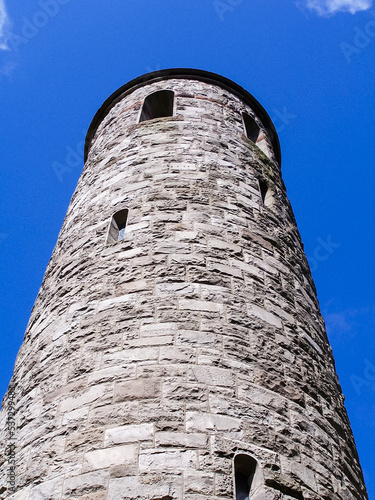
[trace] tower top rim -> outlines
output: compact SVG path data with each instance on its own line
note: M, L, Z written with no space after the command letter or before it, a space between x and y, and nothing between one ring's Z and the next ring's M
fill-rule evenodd
M86 134L84 156L84 161L86 162L91 143L97 129L104 118L117 103L130 92L137 88L144 86L157 81L161 81L171 79L186 79L197 80L216 85L227 90L238 97L251 107L263 123L264 127L270 131L270 137L277 162L281 166L281 149L276 129L270 117L267 112L255 97L242 87L231 80L218 74L203 70L188 68L170 68L147 73L133 79L119 88L109 96L95 114Z

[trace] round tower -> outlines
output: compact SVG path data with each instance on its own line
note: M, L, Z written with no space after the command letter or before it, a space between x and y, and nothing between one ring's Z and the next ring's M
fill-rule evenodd
M279 143L275 129L265 110L248 92L230 80L209 72L187 69L157 71L131 81L112 95L97 112L87 134L84 169L75 191L35 303L2 411L1 438L6 453L2 460L0 497L15 500L209 500L273 500L350 500L367 498L360 465L309 268L281 175Z

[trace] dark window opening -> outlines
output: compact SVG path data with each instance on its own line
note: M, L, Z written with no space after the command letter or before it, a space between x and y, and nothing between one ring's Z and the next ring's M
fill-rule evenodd
M261 196L263 204L265 204L266 196L268 192L268 187L267 183L259 179L259 183Z
M244 454L241 454L236 456L234 460L235 480L235 500L249 500L252 485L257 466L256 460L249 456Z
M246 113L242 113L244 123L247 137L255 144L256 143L259 136L260 131L260 127L259 127L254 119L250 115Z
M109 229L107 240L108 243L112 243L118 241L120 241L124 239L125 232L125 228L127 223L128 215L128 209L122 209L114 214L112 217Z
M173 116L173 110L174 92L167 90L161 90L163 91L158 91L151 94L145 98L140 118L140 122L157 118Z

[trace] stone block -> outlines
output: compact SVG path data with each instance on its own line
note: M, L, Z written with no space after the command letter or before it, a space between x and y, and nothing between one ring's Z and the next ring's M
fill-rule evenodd
M106 382L116 382L123 380L123 379L134 378L136 377L136 366L128 366L124 367L120 366L110 366L112 367L105 368L92 372L88 377L88 384L93 385L100 384Z
M191 297L199 297L200 291L200 285L195 283L165 283L160 283L156 285L156 295L181 295Z
M181 483L181 478L170 476L164 474L162 475L134 476L129 476L125 478L118 478L110 479L108 491L108 500L158 500L182 500Z
M119 351L108 353L103 354L103 366L115 366L134 363L140 361L156 361L158 358L158 352L155 348L148 346L144 347L134 348L129 348Z
M141 325L140 329L140 333L141 337L169 336L174 335L176 330L176 323L170 322L172 323L155 323L145 324ZM165 284L166 286L169 284Z
M204 384L212 386L235 387L235 378L231 370L217 367L202 365L193 365L190 369L189 367L188 376L190 381L195 381L199 384Z
M132 381L124 382L117 384L115 388L114 402L148 399L152 399L160 397L161 393L161 380L143 379L138 379Z
M9 500L29 500L30 498L31 485L26 487L9 496Z
M263 278L263 271L258 267L240 260L231 259L231 264L236 267L240 269L245 273L260 280Z
M152 440L154 432L154 424L139 424L137 425L128 425L107 429L105 433L104 445L108 447L109 446L125 443L130 443L134 442Z
M126 467L130 473L135 471L137 467L138 447L137 445L125 445L121 446L111 446L110 448L100 449L85 453L82 469L83 472L88 472L93 470L104 469L114 466L122 465Z
M226 264L222 264L212 260L208 261L208 269L212 270L214 269L220 273L231 276L239 278L242 278L242 274L241 270L235 267Z
M125 402L127 401L115 404L109 404L101 407L90 409L88 417L88 424L91 426L106 425L110 426L116 424L124 424L129 422L133 422L136 420L138 411L138 401Z
M184 473L184 491L185 495L192 495L194 494L203 495L201 498L206 498L204 495L212 495L214 491L214 474L197 471L189 471Z
M219 239L215 238L208 238L207 240L207 244L213 248L218 249L224 252L235 254L241 254L242 250L241 246Z
M168 432L165 432L160 431L155 433L155 440L156 446L166 447L169 446L185 448L200 448L207 449L207 435L203 434L186 433L166 431Z
M60 412L69 412L73 410L84 406L89 405L94 403L98 405L102 405L111 400L113 396L113 386L110 384L101 384L103 385L98 385L88 388L86 392L76 396L66 398L66 399L60 402Z
M65 451L70 451L79 452L96 449L102 446L104 435L104 427L95 427L97 428L88 429L84 431L72 432L66 437Z
M76 496L81 496L85 494L95 494L99 490L106 489L108 482L108 471L95 471L76 476L70 477L64 481L63 492L63 498L67 499Z
M166 472L172 472L181 471L192 469L196 469L198 466L197 455L195 451L182 449L178 450L146 449L140 450L139 461L139 469L141 473L150 472L157 472L161 473Z
M265 309L254 304L249 304L247 307L248 314L256 317L278 328L282 328L282 323L279 317L270 312Z
M42 483L36 486L32 487L28 500L55 500L56 498L60 498L62 492L63 482L63 477L59 477Z
M238 418L234 418L222 415L218 415L200 412L186 412L186 428L187 432L198 432L204 433L208 432L211 433L215 431L233 432L237 432L241 430L242 424L241 420Z
M223 304L206 301L193 300L187 299L179 299L179 305L180 309L184 310L185 309L195 311L207 311L218 312L222 313L224 310L224 306Z
M286 475L297 480L299 484L305 485L313 491L317 491L317 487L314 472L310 469L303 465L295 461L282 456L280 456L280 460L281 468L282 472Z
M159 362L162 363L174 364L191 363L196 359L196 350L186 346L161 346L159 352Z

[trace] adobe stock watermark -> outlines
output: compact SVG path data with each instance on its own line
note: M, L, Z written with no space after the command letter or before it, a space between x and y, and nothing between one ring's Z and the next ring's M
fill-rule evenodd
M370 20L363 28L357 27L359 26L354 27L354 37L352 43L342 42L340 44L340 48L348 64L351 63L352 56L360 54L371 42L374 37L375 39L375 20ZM375 10L371 10L367 12L369 12L371 16L375 18Z
M68 4L72 0L38 0L37 4L40 8L29 18L25 16L21 18L22 26L19 34L12 32L9 33L7 42L12 51L18 52L21 46L27 45L32 39L36 37L39 32L49 23L50 19L55 17L60 12L61 6Z
M286 107L283 107L282 111L279 110L275 108L272 108L272 114L271 119L274 124L276 124L279 133L283 131L287 125L289 125L296 117L297 119L297 115L292 114L287 111Z
M214 0L213 2L213 6L220 20L224 21L225 14L229 12L233 12L235 8L236 7L244 1L242 0Z
M317 245L314 250L313 256L307 256L310 267L311 272L316 271L319 266L319 263L326 261L334 252L338 248L342 245L335 243L331 240L330 234L325 240L319 236L317 239Z
M157 72L155 71L160 71L161 69L160 63L158 63L154 66L149 66L151 65L146 66L146 68L145 68L147 72L148 73Z
M271 120L277 129L279 134L295 119L299 116L294 114L289 113L286 107L284 106L281 111L276 108L272 108ZM267 127L266 130L270 139L273 140L275 135L274 131Z
M350 380L355 391L358 396L360 396L363 388L366 387L371 387L375 388L375 366L369 359L364 359L364 368L361 376L353 374L350 376Z
M7 476L8 490L12 492L16 492L16 463L15 452L16 440L15 436L16 430L16 424L15 420L16 416L15 405L15 388L11 385L8 390L8 397L7 420L6 424L7 426L7 432L8 444L5 452L8 461Z
M0 233L0 243L5 240L7 239L8 235L4 233Z
M59 182L63 182L65 174L70 173L78 167L82 165L83 161L85 142L85 137L86 133L83 130L83 139L79 141L75 147L68 145L65 147L66 153L64 164L57 161L52 162L51 166L55 173L59 181Z

